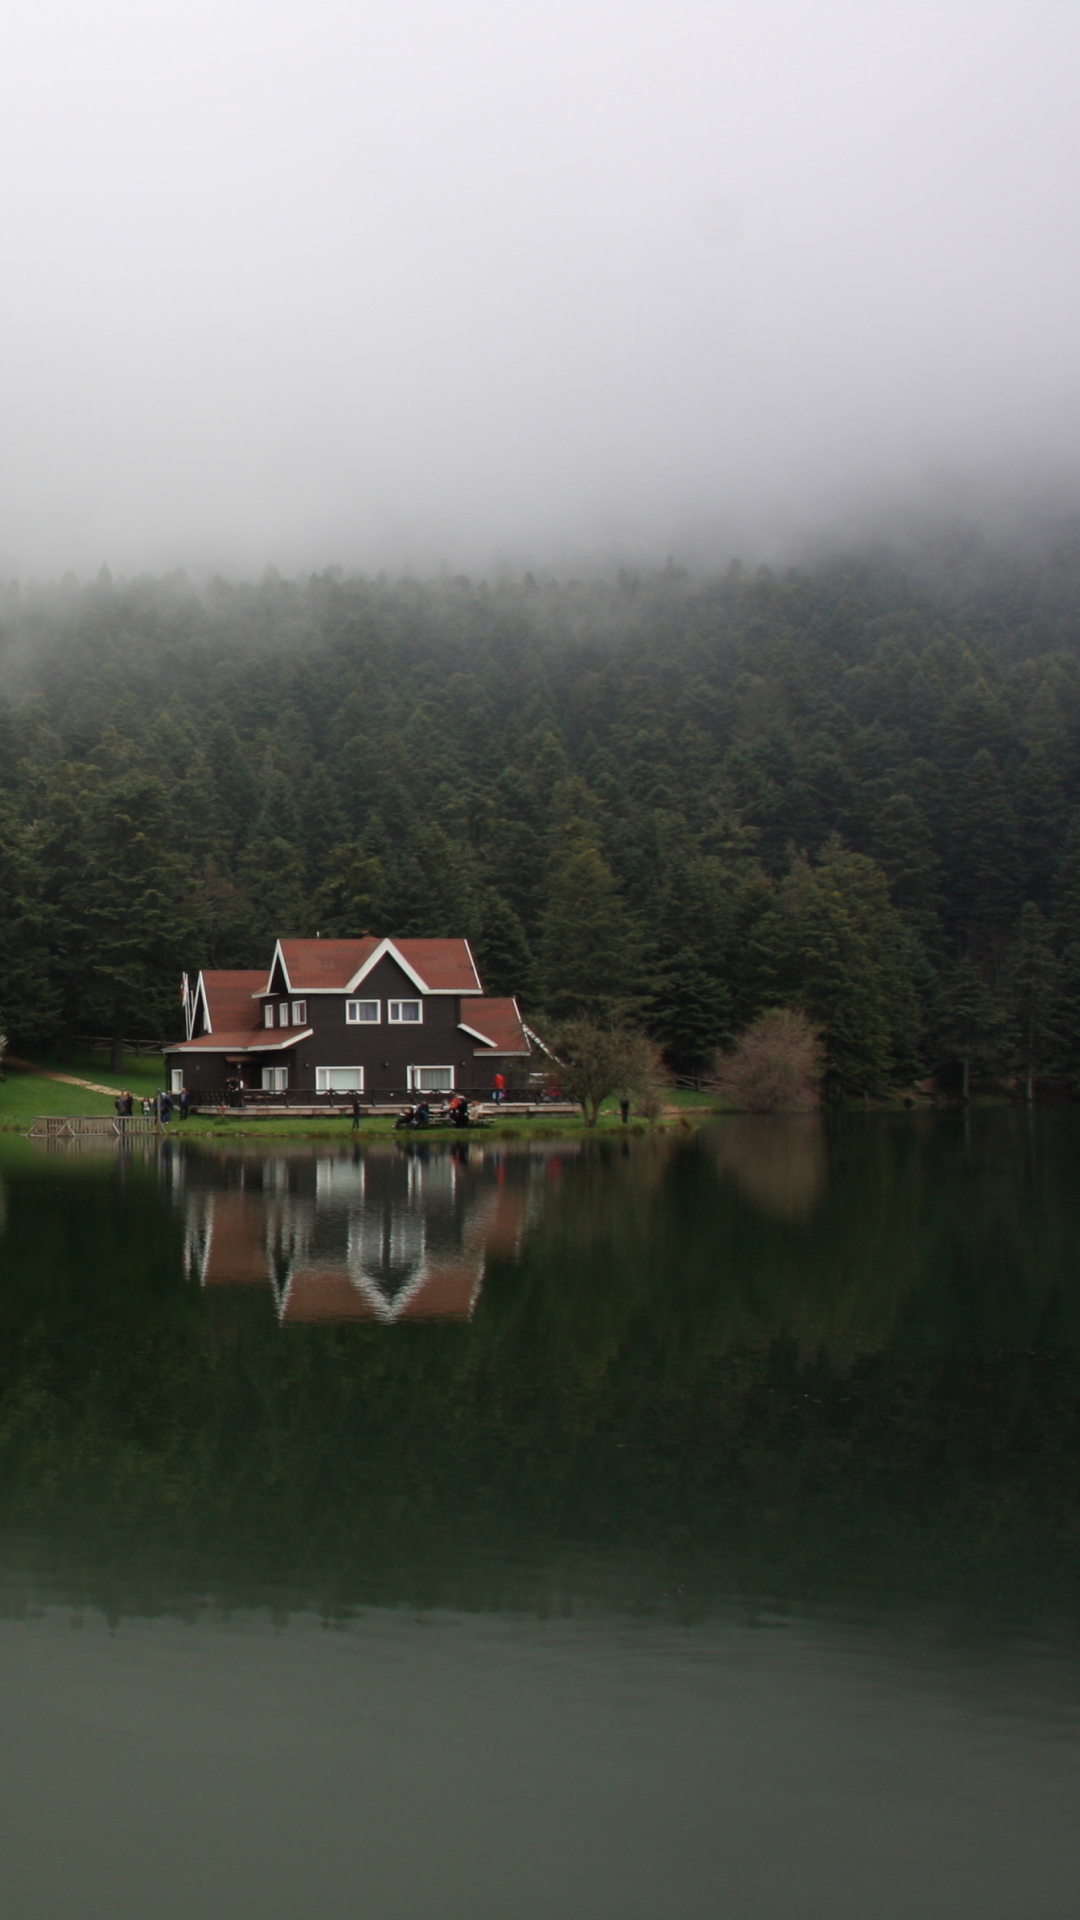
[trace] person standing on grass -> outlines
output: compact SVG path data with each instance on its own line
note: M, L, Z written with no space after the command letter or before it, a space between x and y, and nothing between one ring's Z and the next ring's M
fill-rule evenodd
M186 1086L181 1088L179 1095L179 1115L181 1121L186 1121L189 1115L190 1109L190 1094Z
M351 1105L351 1130L358 1131L360 1127L361 1111L361 1104L358 1096L354 1096Z

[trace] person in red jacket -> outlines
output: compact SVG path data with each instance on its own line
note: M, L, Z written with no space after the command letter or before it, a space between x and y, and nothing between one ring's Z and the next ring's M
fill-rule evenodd
M494 1074L493 1085L493 1095L494 1103L499 1104L503 1101L507 1084L501 1071Z

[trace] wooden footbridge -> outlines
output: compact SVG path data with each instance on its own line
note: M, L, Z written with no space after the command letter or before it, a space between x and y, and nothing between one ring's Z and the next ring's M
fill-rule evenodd
M153 1116L65 1115L49 1115L36 1118L27 1133L30 1140L92 1138L125 1140L135 1138L160 1137L166 1134L165 1126Z

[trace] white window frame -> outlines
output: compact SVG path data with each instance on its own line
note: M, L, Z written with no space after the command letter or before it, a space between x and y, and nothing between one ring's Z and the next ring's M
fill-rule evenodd
M410 1026L414 1026L423 1022L423 1001L419 999L397 999L387 1001L388 1021L392 1024L406 1024ZM404 1019L401 1010L405 1007L415 1007L417 1011L415 1019Z
M339 1066L316 1066L316 1093L362 1093L364 1089L364 1067L359 1065ZM335 1084L332 1076L352 1076L352 1084Z
M356 998L348 998L345 1004L346 1024L381 1024L381 1002L377 1000L364 1000ZM364 1015L360 1009L375 1008L374 1014Z
M172 1094L177 1095L183 1091L184 1083L184 1068L171 1068L170 1081L170 1090Z
M291 1002L292 1025L299 1026L306 1024L307 1017L306 1010L306 1001L299 1000Z
M438 1093L440 1094L454 1092L454 1070L452 1065L409 1065L408 1070L408 1091L429 1094ZM422 1085L422 1076L428 1076L434 1074L447 1076L446 1085Z
M288 1067L275 1065L262 1067L261 1073L262 1091L285 1092L288 1088Z
M290 1023L289 1016L290 1011L288 1002L281 1002L278 1008L278 1026L282 1028L288 1027Z
M275 1023L275 1011L273 1003L269 1002L264 1004L263 1015L264 1027L269 1029L274 1027Z

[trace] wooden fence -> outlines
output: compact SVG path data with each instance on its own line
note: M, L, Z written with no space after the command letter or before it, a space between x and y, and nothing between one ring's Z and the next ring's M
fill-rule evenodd
M155 1117L92 1115L49 1115L36 1118L29 1129L28 1137L32 1139L66 1139L95 1136L105 1138L159 1137L167 1131Z

